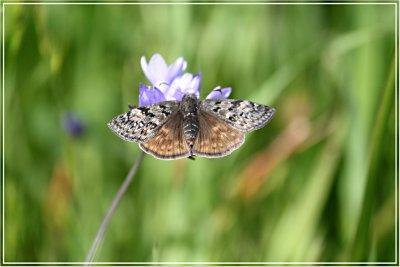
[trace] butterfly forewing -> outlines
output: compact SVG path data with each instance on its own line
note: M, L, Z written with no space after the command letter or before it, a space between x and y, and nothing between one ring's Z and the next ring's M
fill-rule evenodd
M182 114L178 112L168 118L167 122L159 129L155 136L146 142L142 143L139 145L142 150L160 159L176 159L190 156L190 150L183 136L183 123Z
M242 132L249 132L258 129L262 127L267 123L268 123L275 113L275 109L270 107L245 100L239 100L228 99L224 100L206 100L202 101L200 105L200 109L210 113L216 116L227 123L234 128Z
M155 136L160 128L168 119L172 115L178 112L179 108L179 102L175 101L166 101L155 105L136 108L132 108L131 110L112 119L108 124L109 128L115 132L118 136L127 141L131 141L139 143L145 142Z
M224 121L209 113L201 110L198 114L199 128L199 132L193 147L193 154L195 155L207 157L221 157L229 154L240 146L244 141L244 134L230 126Z

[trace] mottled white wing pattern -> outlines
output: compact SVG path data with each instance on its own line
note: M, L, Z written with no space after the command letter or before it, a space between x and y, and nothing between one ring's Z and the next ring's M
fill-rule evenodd
M108 124L109 128L117 134L121 138L127 141L142 143L154 137L160 128L168 119L172 115L179 111L179 101L164 101L166 102L161 102L155 105L133 108L129 111L113 118Z
M275 113L275 109L264 105L245 100L240 100L226 99L224 100L207 100L201 101L200 105L200 109L210 113L224 121L234 128L242 132L248 132L259 129L269 122Z

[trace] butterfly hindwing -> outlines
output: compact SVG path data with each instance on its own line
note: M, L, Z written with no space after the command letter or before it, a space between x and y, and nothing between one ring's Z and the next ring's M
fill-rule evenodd
M267 123L268 123L275 113L275 109L270 107L245 100L239 100L227 99L223 100L206 100L202 101L199 108L216 116L227 123L234 128L242 132L249 132L258 129L262 127Z
M127 141L131 141L139 143L145 142L156 135L161 126L167 121L169 117L176 113L179 109L179 102L175 101L166 101L154 105L135 108L133 108L129 111L113 118L108 124L109 128L117 134L118 136Z
M190 150L183 136L183 122L182 115L179 111L169 118L165 124L159 129L156 135L146 142L139 144L140 148L144 151L160 159L175 159L182 158L190 156Z
M244 134L237 130L232 127L222 120L212 114L201 110L198 114L199 128L199 132L193 147L193 154L195 155L213 158L216 157L221 157L229 154L243 144L244 140Z

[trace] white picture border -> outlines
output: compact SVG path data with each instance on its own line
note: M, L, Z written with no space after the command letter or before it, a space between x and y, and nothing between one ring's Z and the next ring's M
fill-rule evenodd
M5 113L5 24L6 6L17 5L393 5L395 8L395 132L395 227L395 261L391 262L93 262L89 265L245 265L294 265L301 266L318 265L316 266L325 265L332 266L339 265L360 266L371 265L394 266L399 264L398 259L398 226L398 168L399 164L398 159L398 111L398 77L399 73L398 50L398 46L399 42L398 37L398 15L399 3L392 1L370 2L347 2L343 1L339 2L292 2L288 1L284 2L192 2L83 2L18 2L2 0L2 7L1 11L2 19L2 179L2 231L1 235L2 241L2 257L1 265L54 265L85 265L87 262L9 262L5 261L5 228L4 226L5 206Z

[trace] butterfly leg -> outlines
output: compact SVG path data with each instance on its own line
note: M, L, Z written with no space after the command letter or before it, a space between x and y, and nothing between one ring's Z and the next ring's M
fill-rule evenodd
M195 160L195 156L193 155L188 156L190 157L186 157L191 160Z

